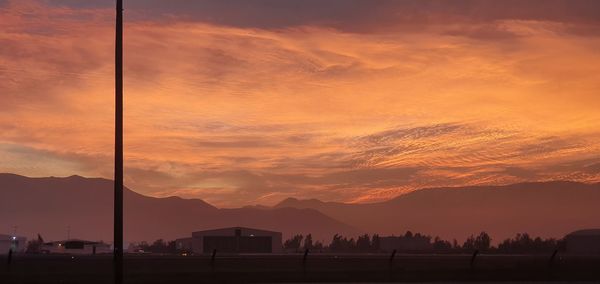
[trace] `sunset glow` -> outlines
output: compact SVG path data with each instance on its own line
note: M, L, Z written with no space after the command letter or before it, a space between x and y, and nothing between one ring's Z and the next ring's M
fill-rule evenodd
M365 1L332 1L320 7L319 1L307 1L299 8L287 2L259 1L247 7L232 9L233 1L174 1L167 7L159 1L129 1L125 11L125 186L151 196L177 196L202 199L221 208L258 204L272 205L287 197L316 198L326 201L375 202L425 187L506 184L528 181L566 180L600 182L600 14L600 2L575 1L567 9L557 1L543 9L527 1L456 1L453 10L442 7L452 1L431 1L421 7L418 1L383 1L365 8ZM114 29L112 1L13 1L0 2L0 171L33 176L84 176L113 178L114 116Z

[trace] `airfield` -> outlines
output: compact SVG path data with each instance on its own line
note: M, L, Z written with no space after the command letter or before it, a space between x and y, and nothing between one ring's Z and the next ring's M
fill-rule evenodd
M600 281L600 256L587 257L579 256L521 255L479 255L473 260L472 255L421 255L399 254L392 259L391 255L377 254L309 254L305 259L303 254L286 254L282 255L217 255L214 259L210 256L156 255L125 255L125 283L282 283L305 282L437 282L441 281L462 282L519 281L523 282L540 281L546 282L550 281L563 282L567 281L594 282ZM28 255L22 254L14 256L0 271L0 283L112 283L112 255L79 256L61 255Z

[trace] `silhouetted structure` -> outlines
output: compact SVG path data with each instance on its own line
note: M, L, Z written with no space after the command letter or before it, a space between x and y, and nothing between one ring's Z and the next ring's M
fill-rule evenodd
M27 239L25 237L10 235L0 234L0 254L7 254L9 251L21 253L25 251L27 243Z
M114 207L114 283L123 283L123 0L116 0L116 25L115 48L115 152Z
M278 253L282 252L282 233L278 232L248 228L240 227L232 227L219 229L193 232L191 238L185 238L176 240L176 246L177 250L190 251L197 254L210 253L216 249L218 253Z
M73 254L82 255L103 254L111 252L111 246L105 243L96 241L90 241L75 239L68 239L70 240L57 241L44 243L39 250L43 253L54 254Z
M600 229L587 229L573 232L569 234L565 237L566 241L566 251L568 254L585 255L595 254L596 255L600 254Z

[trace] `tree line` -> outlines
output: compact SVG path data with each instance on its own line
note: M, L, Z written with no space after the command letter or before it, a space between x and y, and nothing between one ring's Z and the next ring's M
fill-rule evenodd
M556 250L565 251L565 239L560 239L533 237L526 233L521 233L512 238L505 239L496 246L492 246L492 238L485 232L468 237L462 244L455 240L451 242L440 238L407 231L404 235L387 237L381 237L377 234L370 235L366 234L354 238L335 234L328 244L313 240L312 234L305 235L297 234L284 241L283 246L286 252L301 252L307 249L313 253L325 252L338 253L377 253L395 250L399 252L450 253L468 253L476 250L487 253L526 254L547 253ZM136 245L137 252L168 254L178 254L184 252L177 249L175 241L166 241L161 238L151 243L143 242ZM43 241L39 235L38 239L29 241L27 251L31 253L38 253Z
M492 246L492 239L488 233L484 232L468 237L462 244L455 240L451 242L440 238L407 231L404 235L388 237L381 237L377 234L370 235L366 234L354 238L345 237L336 233L329 244L323 244L319 242L314 242L311 233L305 236L298 234L285 241L283 245L285 250L289 252L295 251L299 252L307 249L313 252L367 253L374 253L395 250L399 251L416 252L459 253L472 252L476 250L488 253L521 254L547 253L555 250L564 251L565 247L564 239L533 237L526 233L519 233L515 237L505 239L496 246Z

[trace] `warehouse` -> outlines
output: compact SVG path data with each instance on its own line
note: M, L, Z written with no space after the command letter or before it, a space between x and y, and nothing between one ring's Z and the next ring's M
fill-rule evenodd
M581 230L573 232L569 234L565 237L566 243L566 250L568 254L583 255L600 255L600 229L588 229L586 230Z
M219 253L281 253L282 249L282 233L278 232L248 228L239 227L226 228L211 230L193 232L191 238L184 238L176 240L176 245L178 250L192 252L197 254L210 253L215 250Z
M25 252L27 244L27 240L25 237L17 236L10 235L0 234L0 254L7 254L10 249L12 252L21 253Z

